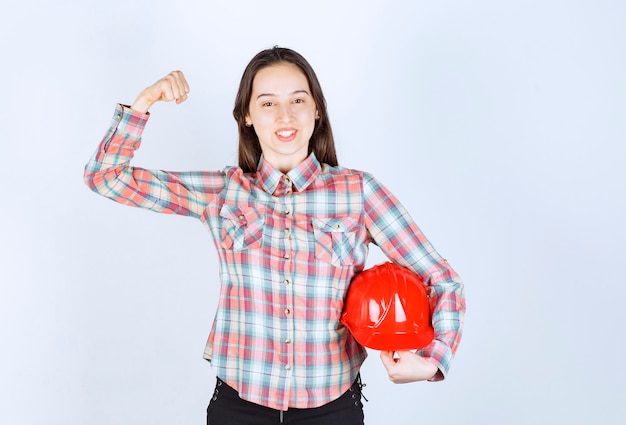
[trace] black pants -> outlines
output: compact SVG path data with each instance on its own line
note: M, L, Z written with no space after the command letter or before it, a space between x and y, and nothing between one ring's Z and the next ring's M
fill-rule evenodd
M302 409L291 408L283 412L241 399L236 391L218 378L213 396L207 409L207 425L268 425L272 424L305 425L363 425L364 421L363 406L361 400L361 386L359 378L341 397L327 404L316 408Z

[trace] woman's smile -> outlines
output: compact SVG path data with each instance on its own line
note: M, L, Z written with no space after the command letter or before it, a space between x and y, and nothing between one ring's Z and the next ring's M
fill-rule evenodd
M297 134L297 130L293 129L281 129L276 132L277 137L280 141L285 142L290 142L294 140Z

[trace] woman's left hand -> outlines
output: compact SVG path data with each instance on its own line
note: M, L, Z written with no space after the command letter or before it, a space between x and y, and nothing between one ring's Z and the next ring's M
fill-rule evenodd
M427 380L431 378L436 374L438 370L437 366L420 356L410 351L382 351L380 355L383 364L388 374L390 380L396 384ZM396 355L394 358L394 352Z

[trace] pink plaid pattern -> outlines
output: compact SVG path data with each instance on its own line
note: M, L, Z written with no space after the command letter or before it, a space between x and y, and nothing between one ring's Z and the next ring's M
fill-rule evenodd
M219 256L221 286L219 303L205 353L219 377L237 390L243 399L277 409L317 407L337 398L353 383L367 352L339 322L346 292L352 279L365 265L369 243L376 243L391 260L418 273L430 287L434 306L433 319L436 339L418 353L437 363L440 371L434 380L444 379L460 339L465 307L462 281L434 249L396 198L372 176L360 171L320 164L313 154L289 173L283 174L261 159L257 174L245 174L237 166L214 172L169 172L129 166L148 118L118 104L111 126L85 169L85 181L92 190L118 202L159 212L190 216L200 219L211 233Z

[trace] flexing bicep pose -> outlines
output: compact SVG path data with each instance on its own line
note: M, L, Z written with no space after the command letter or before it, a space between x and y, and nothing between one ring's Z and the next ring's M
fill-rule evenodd
M233 112L239 131L238 165L219 171L175 172L143 169L129 165L135 150L139 148L151 105L159 101L185 102L191 90L182 72L176 70L141 92L131 106L118 105L110 127L85 169L85 181L92 190L121 203L165 213L188 215L200 219L213 237L219 258L220 298L205 352L218 379L207 412L208 424L312 423L349 425L363 423L359 369L367 355L364 343L341 319L351 283L364 269L370 243L376 244L392 262L415 275L428 294L427 319L431 335L423 345L381 349L381 360L393 383L444 379L460 339L465 307L462 282L447 262L438 254L397 199L370 174L338 165L325 99L313 69L303 57L292 50L275 47L258 53L244 70ZM412 318L417 307L400 290L393 293L392 301L369 302L368 320L377 315L375 327L384 320L400 322L403 334L425 332ZM388 287L392 284L382 279L374 285ZM393 304L393 314L384 313Z

